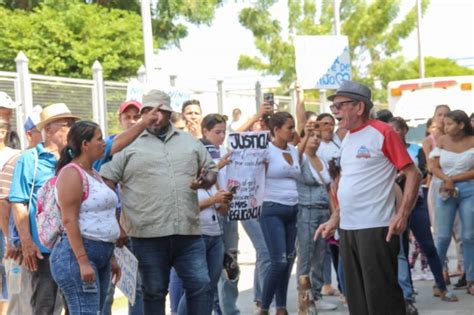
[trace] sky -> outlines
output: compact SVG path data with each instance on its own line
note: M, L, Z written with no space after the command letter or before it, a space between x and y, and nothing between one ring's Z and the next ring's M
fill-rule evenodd
M161 70L162 75L177 75L177 84L205 89L215 85L216 80L223 80L226 87L235 89L252 87L257 80L262 81L264 86L276 86L277 82L273 77L264 78L258 73L251 71L238 71L237 64L239 55L244 54L254 55L258 54L254 44L253 36L249 30L240 25L238 18L238 14L241 9L249 5L252 1L227 0L223 6L217 9L214 21L211 26L190 26L188 36L181 41L181 48L175 48L167 50L160 50L155 62ZM445 57L455 59L461 64L474 66L474 0L432 0L422 20L422 38L424 56ZM413 59L417 57L417 35L415 29L410 36L402 42L403 50L402 54L408 59ZM272 9L272 14L276 17L285 22L287 1L281 0ZM417 2L414 0L402 0L401 15L406 12Z

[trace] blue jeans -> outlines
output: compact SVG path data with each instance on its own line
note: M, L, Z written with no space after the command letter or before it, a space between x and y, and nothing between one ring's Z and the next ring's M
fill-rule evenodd
M436 214L437 236L436 245L438 252L441 263L445 261L448 248L451 240L454 220L457 212L459 211L461 226L461 239L463 244L465 272L467 281L474 281L474 193L474 179L468 181L456 182L455 185L459 190L459 196L455 198L449 198L444 201L438 195L436 201Z
M324 284L329 284L329 286L332 282L332 259L331 252L329 246L329 244L326 244L325 249L323 255L323 276Z
M221 313L227 315L239 315L240 311L237 306L237 301L239 292L238 287L238 283L240 275L240 271L234 279L229 279L226 271L222 270L220 278L218 282L218 289L217 300ZM234 257L237 257L238 253L238 221L229 221L226 216L219 216L219 220L223 230L223 239L225 252Z
M298 208L296 204L294 207L272 202L264 202L260 223L265 241L270 254L271 266L264 282L262 294L262 310L268 310L274 295L276 299L276 305L277 309L285 309L286 305L288 285L290 275L295 256L295 245L297 230L296 225Z
M212 314L213 300L214 296L217 290L217 284L219 280L223 267L224 253L224 245L222 236L211 236L203 235L203 239L205 243L206 249L206 255L207 261L208 273L210 280L209 301L208 310L206 314ZM186 300L185 296L182 296L179 303L178 312L179 315L184 315L188 314L188 309Z
M398 261L398 282L402 290L405 301L414 301L414 294L411 280L411 276L410 267L408 261L408 230L405 230L400 236L400 249L399 253L397 257Z
M178 312L178 308L181 298L184 294L184 291L181 279L178 276L175 269L173 267L170 272L169 290L170 298L170 305L171 311L172 313L176 313Z
M96 280L92 283L87 283L82 281L78 262L71 248L68 238L64 235L60 241L53 249L50 256L50 263L51 273L54 280L63 293L68 307L69 314L74 315L95 315L100 314L103 307L110 281L111 265L110 261L116 244L106 242L84 239L83 242L89 261L96 274Z
M344 278L344 271L341 256L339 256L338 262L338 266L337 270L339 282L339 286L343 295L346 296L346 290Z
M172 236L149 238L131 238L133 251L139 262L139 270L142 281L142 287L145 315L165 315L165 301L168 288L171 266L175 268L178 275L183 282L183 286L185 290L189 313L187 314L194 315L204 315L208 314L209 293L209 278L207 265L205 244L201 236L181 235L170 235Z
M324 238L320 237L315 241L312 239L317 228L328 220L330 216L329 209L313 209L304 205L298 205L299 209L297 219L297 251L298 255L297 268L297 273L298 277L304 275L309 275L311 280L311 286L314 298L317 300L322 298L321 291L322 287L325 282L323 275L325 253L327 249L327 244ZM329 267L331 268L330 262Z
M251 220L241 221L241 224L251 241L255 249L256 253L256 260L254 274L254 302L262 302L262 291L264 280L270 269L271 262L270 261L270 256L267 247L259 221L253 219Z
M430 222L428 210L425 198L419 197L416 202L415 206L410 216L409 223L409 227L420 247L422 252L427 258L430 269L433 274L435 281L437 287L443 291L447 290L445 282L442 274L443 270L441 262L434 244L433 237L430 227Z

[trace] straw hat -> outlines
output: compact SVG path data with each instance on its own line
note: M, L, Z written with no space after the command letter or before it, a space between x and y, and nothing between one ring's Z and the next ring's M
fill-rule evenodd
M35 127L40 131L48 124L56 120L67 118L77 120L81 119L77 116L73 115L67 106L63 103L55 103L44 108L41 114L41 121Z

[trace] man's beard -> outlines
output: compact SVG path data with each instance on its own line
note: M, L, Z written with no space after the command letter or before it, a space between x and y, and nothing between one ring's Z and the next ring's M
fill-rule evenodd
M168 122L163 126L154 126L146 129L150 132L150 133L156 136L162 136L166 134L169 130L171 126L170 122Z

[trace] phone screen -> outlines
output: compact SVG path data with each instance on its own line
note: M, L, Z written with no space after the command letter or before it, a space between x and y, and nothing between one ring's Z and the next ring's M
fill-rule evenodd
M264 98L264 102L268 103L272 105L274 105L274 93L264 93L263 98Z

